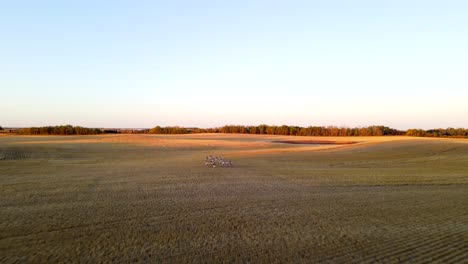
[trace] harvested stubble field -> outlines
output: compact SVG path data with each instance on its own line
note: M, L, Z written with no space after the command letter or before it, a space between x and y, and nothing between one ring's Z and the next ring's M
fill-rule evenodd
M149 135L75 136L64 137L44 136L0 136L0 262L159 262L331 262L335 263L368 262L421 262L462 263L468 258L468 140L391 137L328 138L201 134L175 136ZM234 163L231 168L211 168L203 165L206 155L223 155ZM350 142L355 144L322 145L287 143L300 140Z

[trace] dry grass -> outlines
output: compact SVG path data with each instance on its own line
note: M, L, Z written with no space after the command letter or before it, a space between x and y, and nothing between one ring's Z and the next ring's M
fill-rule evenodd
M356 144L322 146L275 143L274 140L324 140L324 138L210 134L170 136L154 135L127 135L62 137L46 136L0 137L0 262L219 262L376 262L462 262L467 258L468 188L468 140L395 137L326 138L327 141L356 141ZM203 163L207 154L222 155L234 162L233 168L206 168Z

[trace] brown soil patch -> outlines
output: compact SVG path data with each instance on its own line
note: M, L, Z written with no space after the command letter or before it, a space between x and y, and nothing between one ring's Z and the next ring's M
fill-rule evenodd
M275 143L295 144L308 144L327 145L338 145L355 144L359 142L349 141L332 141L314 140L279 140L275 141L271 141Z

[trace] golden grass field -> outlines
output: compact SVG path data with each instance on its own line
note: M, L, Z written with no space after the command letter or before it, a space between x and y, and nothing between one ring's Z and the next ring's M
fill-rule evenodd
M256 263L299 262L363 263L368 262L465 263L468 258L468 140L400 137L301 137L210 134L172 136L162 135L48 136L0 136L0 263L30 262L36 263L103 262L108 263L149 262L251 262ZM223 155L234 163L234 167L224 168L204 167L205 155ZM274 143L282 140L321 140L357 143L340 145L314 145Z

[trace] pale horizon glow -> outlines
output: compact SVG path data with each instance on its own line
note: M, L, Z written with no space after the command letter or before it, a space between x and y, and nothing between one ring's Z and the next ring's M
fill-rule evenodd
M0 4L0 127L18 127L72 124L89 127L113 127L148 128L157 126L215 127L229 124L252 125L346 126L355 127L382 125L398 129L468 127L468 1L296 1L180 1L47 1L10 1Z

